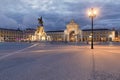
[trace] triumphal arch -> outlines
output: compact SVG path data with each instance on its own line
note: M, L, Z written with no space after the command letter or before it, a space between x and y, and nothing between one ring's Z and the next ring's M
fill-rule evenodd
M65 28L64 33L65 41L72 42L77 42L82 40L82 31L80 29L78 24L74 22L76 21L72 20L71 19L70 24L69 22L66 26L66 30Z

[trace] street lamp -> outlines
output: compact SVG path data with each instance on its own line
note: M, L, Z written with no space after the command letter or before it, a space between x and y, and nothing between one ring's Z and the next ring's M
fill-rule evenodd
M92 32L91 37L91 49L93 49L93 20L96 16L97 14L97 10L94 9L94 8L90 8L92 9L89 9L88 14L89 18L91 18L91 30L92 28L91 34Z

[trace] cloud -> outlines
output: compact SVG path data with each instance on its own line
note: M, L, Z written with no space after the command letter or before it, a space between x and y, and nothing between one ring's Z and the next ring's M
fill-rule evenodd
M100 13L99 16L97 16L95 23L96 26L110 26L108 27L116 26L120 26L119 22L120 12L120 2L119 0L113 1L115 0L60 0L62 1L56 0L2 0L2 1L0 0L1 1L0 6L0 17L1 19L0 26L6 26L11 28L11 26L18 27L18 25L24 26L24 28L29 27L31 27L36 28L36 24L37 26L38 24L37 18L41 16L43 16L44 23L46 30L60 29L64 29L65 28L67 23L72 19L73 19L79 24L81 28L85 27L90 26L90 20L86 14L87 9L91 7L97 7L100 9Z
M22 24L23 23L25 25L37 25L38 24L37 19L39 16L35 15L34 15L28 14L30 15L24 15L23 20Z
M10 18L5 15L2 15L1 13L0 18L0 27L7 28L16 28L17 27L17 23L14 19Z

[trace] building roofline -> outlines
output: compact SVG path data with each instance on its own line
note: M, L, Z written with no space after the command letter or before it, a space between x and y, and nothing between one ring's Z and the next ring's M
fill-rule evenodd
M99 29L93 29L94 32L95 31L104 31L109 30L111 29L104 28L105 29L101 28ZM92 29L84 29L81 31L91 31ZM111 31L112 31L113 30L111 30Z
M54 31L46 31L47 33L50 32L64 32L64 30L58 30Z
M14 29L10 29L4 28L0 28L0 30L5 30L16 31L21 31L23 30Z

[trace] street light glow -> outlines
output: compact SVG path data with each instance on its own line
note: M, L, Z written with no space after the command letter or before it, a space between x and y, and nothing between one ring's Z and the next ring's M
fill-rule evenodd
M97 13L98 15L98 10L93 8L92 8L88 10L88 15L91 19L91 17L96 17Z

